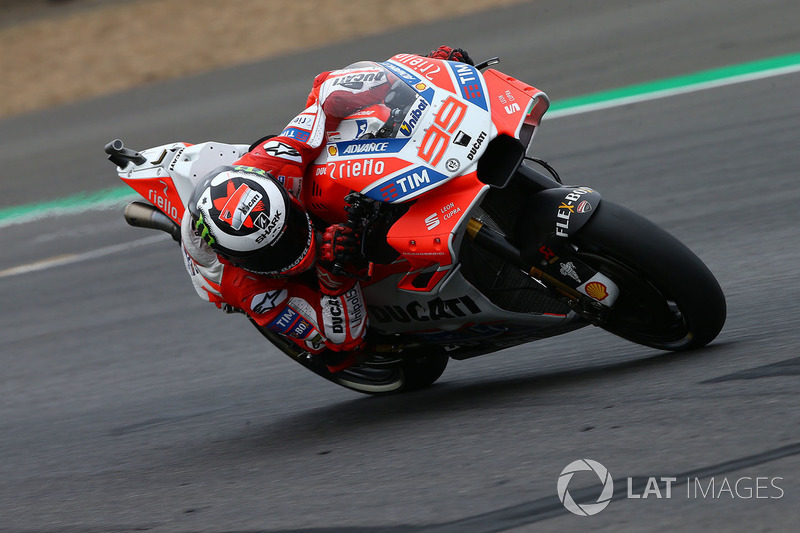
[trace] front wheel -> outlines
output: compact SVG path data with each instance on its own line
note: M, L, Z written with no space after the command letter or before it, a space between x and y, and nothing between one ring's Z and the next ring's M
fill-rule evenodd
M676 351L702 347L713 340L723 327L726 316L726 305L723 293L716 279L703 262L690 250L673 236L643 217L619 205L603 201L589 220L569 241L577 247L576 256L588 265L612 279L620 288L620 294L616 302L601 315L598 325L609 332L634 342L659 349Z

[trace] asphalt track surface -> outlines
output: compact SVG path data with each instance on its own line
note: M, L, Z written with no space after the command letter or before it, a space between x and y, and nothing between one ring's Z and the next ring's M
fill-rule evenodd
M92 532L111 531L399 531L681 530L796 531L800 493L800 354L799 265L800 74L793 74L546 122L535 142L537 153L555 165L569 182L589 185L659 223L695 250L717 276L728 298L728 320L719 338L704 350L676 355L636 346L593 328L469 361L453 362L439 382L425 392L373 399L336 387L307 372L270 347L241 318L224 316L196 298L184 273L177 250L168 238L127 227L117 211L101 211L6 227L0 257L0 435L0 531ZM0 122L1 207L32 202L117 185L112 167L103 160L102 145L115 136L138 148L175 140L246 141L279 128L302 103L311 77L324 68L401 51L427 50L440 42L457 43L478 57L501 55L501 69L545 90L556 99L800 50L800 5L792 1L672 1L608 2L592 9L583 2L536 2L437 25L416 27L308 53L158 85ZM581 457L601 462L614 478L614 497L606 510L583 518L565 511L555 492L560 472ZM11 276L6 269L58 256L100 250L93 259ZM601 489L597 476L582 471L569 484L570 493L581 502L596 501ZM648 477L675 477L669 499L664 482L648 491Z

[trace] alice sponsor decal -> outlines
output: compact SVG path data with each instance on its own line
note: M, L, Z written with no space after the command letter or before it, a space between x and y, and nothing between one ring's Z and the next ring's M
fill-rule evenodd
M305 114L301 114L296 117L290 122L288 126L292 126L304 128L308 129L312 128L315 119L315 115Z

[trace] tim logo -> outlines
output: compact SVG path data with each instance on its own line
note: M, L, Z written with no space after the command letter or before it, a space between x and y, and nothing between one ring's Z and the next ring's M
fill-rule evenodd
M380 189L380 192L384 200L393 200L398 198L399 194L398 195L396 184L393 182L385 186Z
M456 63L448 62L456 77L461 90L461 96L472 103L488 111L487 103L484 96L480 79L480 75L475 67L464 63Z

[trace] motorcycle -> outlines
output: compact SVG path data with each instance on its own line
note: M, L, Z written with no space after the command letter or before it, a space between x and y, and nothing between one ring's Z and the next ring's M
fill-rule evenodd
M718 335L726 319L726 302L718 281L700 259L676 238L638 214L602 198L592 187L565 185L547 162L526 155L550 102L545 92L494 69L497 57L475 66L401 53L382 63L362 62L350 66L340 82L353 84L384 78L393 82L391 92L342 117L335 131L329 131L322 154L308 168L298 195L319 227L343 221L363 231L362 257L370 264L371 276L361 282L369 316L368 343L354 367L332 374L319 359L270 329L258 328L273 345L312 372L349 389L378 396L431 386L443 373L449 359L463 360L593 325L635 343L662 350L677 351L703 347ZM241 144L177 142L136 152L117 139L104 147L121 178L149 202L132 202L126 209L125 218L131 225L164 230L180 241L180 221L195 183L215 168L231 164L253 147ZM264 139L265 149L293 152L292 146ZM302 128L290 124L282 135L308 135Z

